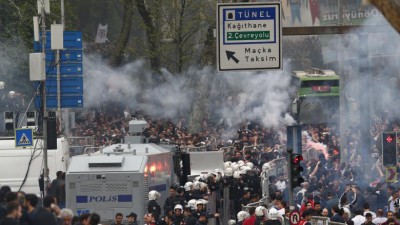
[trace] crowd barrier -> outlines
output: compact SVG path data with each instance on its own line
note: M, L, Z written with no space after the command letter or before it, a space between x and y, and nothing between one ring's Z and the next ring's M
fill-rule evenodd
M268 197L264 197L262 198L257 202L251 203L247 205L242 207L242 210L248 212L249 212L250 208L254 207L255 208L259 206L264 206L268 204L269 197L268 199Z
M249 145L243 146L242 151L243 156L247 154L246 153L247 151L261 153L264 151L264 144L259 144L257 145Z
M312 225L346 225L346 223L333 222L327 217L316 216L312 216L310 221Z
M270 193L269 192L269 177L272 176L279 177L277 176L282 176L287 177L287 161L285 157L275 159L269 162L272 166L267 170L261 172L261 180L262 196L264 197L268 197Z
M270 163L272 164L272 168L269 170L268 175L270 176L274 175L275 176L280 176L282 175L286 177L287 175L287 159L284 157L276 159L275 159L269 162Z
M90 136L86 137L68 137L67 139L69 147L69 153L70 157L76 155L84 154L86 153L85 150L86 148L94 146L95 141L93 136Z
M264 153L265 149L265 145L264 144L260 144L256 145L247 145L242 147L241 151L244 156L247 151L259 153L258 154L258 156L257 160L260 160L261 154L262 153ZM234 156L236 147L234 146L229 146L225 147L222 147L218 149L224 152L224 157L225 161L230 161L230 158ZM282 144L283 145L279 145L277 151L279 155L285 155L286 151L286 145ZM317 154L316 152L315 155Z
M203 152L207 151L207 150L206 146L202 146L198 147L181 147L181 151L184 152Z

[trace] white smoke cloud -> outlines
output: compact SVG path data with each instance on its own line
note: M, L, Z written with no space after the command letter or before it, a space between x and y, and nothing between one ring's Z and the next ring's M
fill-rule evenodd
M346 76L346 82L341 84L345 85L346 97L350 104L355 104L359 105L365 103L359 101L359 89L369 91L371 98L371 103L374 110L370 113L379 115L383 111L387 111L394 112L399 110L398 101L398 94L397 90L400 82L399 77L399 72L400 67L397 59L400 54L400 35L388 24L386 20L382 20L382 15L368 18L365 24L379 24L380 28L385 27L388 32L376 33L370 33L370 31L361 29L354 30L352 34L344 35L342 45L337 47L338 51L342 51L344 67L344 72ZM369 82L370 87L359 87L360 83L369 77L364 74L357 76L360 67L369 67L370 69L365 72L371 74ZM367 50L368 54L368 59L361 59L359 54L361 50ZM349 113L351 113L351 107L349 107ZM392 114L396 118L397 116Z
M133 78L132 73L136 73L140 71L143 66L143 61L137 61L131 64L126 65L121 68L110 68L105 61L96 56L90 55L85 55L84 60L84 67L85 71L84 86L85 107L94 107L101 103L111 101L119 101L126 97L136 96L139 90L136 83Z
M26 79L23 81L28 81L30 75L24 73L26 68L22 68L28 64L28 59L29 55L26 53L29 52L21 38L17 36L15 36L6 40L2 39L0 42L0 81L5 82L5 88L7 91L11 90L21 92L21 79Z
M130 106L135 110L140 109L151 115L161 116L176 119L182 116L187 116L197 95L194 90L189 87L187 76L195 76L198 83L203 79L197 79L204 74L214 73L211 68L207 67L199 69L191 68L184 74L174 75L163 69L162 74L164 81L152 88L143 85L140 81L144 76L154 80L155 75L146 71L143 61L137 61L126 65L120 68L111 68L101 58L94 56L85 56L84 64L85 72L85 107L96 107L100 102L117 101ZM215 86L210 97L211 104L219 99L220 103L215 110L210 108L210 113L225 118L235 125L245 120L258 120L268 127L277 126L281 124L292 124L295 120L285 113L290 103L289 93L290 85L290 73L281 71L259 73L249 72L216 74L215 80L224 84L224 91Z
M223 80L234 94L227 99L221 110L221 116L234 123L239 123L248 120L258 120L262 122L265 127L275 127L285 123L289 125L295 121L287 114L282 114L287 111L291 101L289 94L290 86L290 74L286 71L257 72L226 73L222 75Z

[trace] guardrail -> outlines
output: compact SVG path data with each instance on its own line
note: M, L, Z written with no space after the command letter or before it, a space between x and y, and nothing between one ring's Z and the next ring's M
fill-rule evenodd
M203 152L207 151L207 146L191 147L181 147L183 146L180 147L181 151L186 152ZM220 149L218 150L212 150L215 151L223 151Z
M262 171L261 174L261 180L262 196L264 197L268 197L270 193L269 192L269 177L271 176L275 176L277 177L282 175L287 178L287 161L285 157L281 158L275 159L269 162L272 165L271 168L266 171Z
M103 147L99 147L89 146L91 147L86 147L84 148L84 152L85 154L89 154L90 155L92 153L96 152L96 149L101 150L102 148ZM91 151L88 151L89 150Z
M93 136L87 136L83 137L67 137L67 139L69 146L81 146L85 145L90 146L94 146L95 141Z
M69 137L67 138L69 149L69 153L70 157L75 155L86 154L85 149L89 147L93 147L94 145L94 137L92 136L89 136L85 137Z
M257 207L259 206L266 205L268 202L269 197L268 199L268 197L264 197L262 198L257 202L251 203L247 205L242 207L242 210L248 212L249 212L249 209L253 207Z
M181 147L181 151L184 152L203 152L207 151L206 146L201 146L199 147Z
M312 225L346 225L346 223L342 223L330 221L331 220L327 217L317 216L312 216L310 221Z

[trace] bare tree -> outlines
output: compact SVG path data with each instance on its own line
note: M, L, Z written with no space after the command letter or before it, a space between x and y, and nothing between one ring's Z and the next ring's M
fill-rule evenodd
M136 5L144 23L148 41L149 57L150 61L151 69L156 72L159 72L161 67L159 47L160 47L160 39L159 30L152 12L147 5L146 6L145 0L135 0L136 4Z
M120 65L122 61L123 54L128 42L130 34L132 24L133 12L134 7L133 0L123 0L124 8L123 22L122 26L118 40L116 44L116 48L112 54L110 61L110 65L115 67Z
M369 2L373 4L377 9L381 11L381 12L392 26L400 33L400 0L369 0Z
M161 12L162 16L161 18L163 25L161 30L163 39L171 43L169 46L163 49L163 59L165 59L168 65L171 63L176 67L173 69L180 73L200 58L200 52L204 45L207 28L210 23L214 24L212 13L207 12L208 6L211 2L194 0L172 0L171 4L165 6L163 11Z

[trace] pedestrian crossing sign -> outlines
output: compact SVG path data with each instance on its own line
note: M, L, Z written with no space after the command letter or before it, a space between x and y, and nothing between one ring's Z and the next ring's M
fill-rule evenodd
M29 128L25 128L21 129L15 129L15 146L18 147L29 147L33 146L33 130Z

